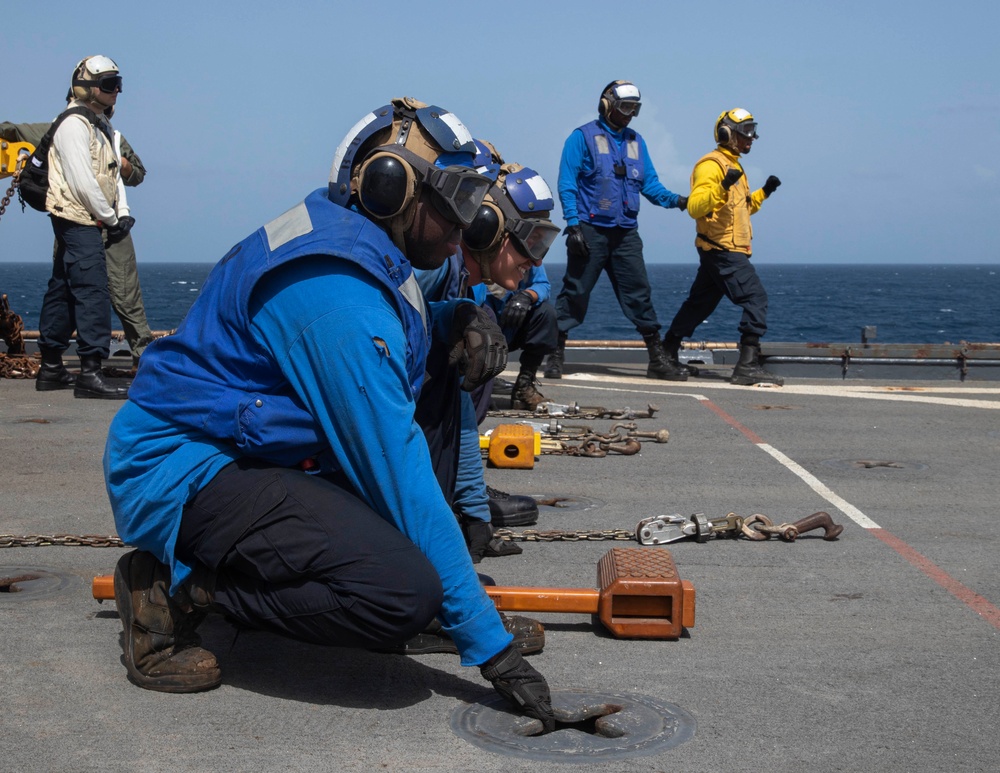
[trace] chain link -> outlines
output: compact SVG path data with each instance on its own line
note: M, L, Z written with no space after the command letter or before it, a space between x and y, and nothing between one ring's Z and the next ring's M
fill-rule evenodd
M0 534L0 548L56 546L74 546L98 548L121 547L125 546L121 539L115 535L67 535L63 534L49 535L27 535L17 536Z
M494 536L507 541L545 542L564 541L636 541L635 530L615 529L581 531L570 531L550 530L544 531L528 529L521 532L515 532L509 529L494 529Z
M10 203L15 191L18 186L22 169L25 162L19 159L16 169L12 177L12 182L2 199L0 199L0 218L5 212L7 207ZM23 199L21 199L22 212L25 207Z

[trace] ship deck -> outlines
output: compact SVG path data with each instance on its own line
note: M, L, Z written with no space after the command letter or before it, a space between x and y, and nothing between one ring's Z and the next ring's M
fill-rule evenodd
M659 547L601 540L524 541L522 555L484 560L479 569L502 585L595 588L597 563L610 548L671 552L679 574L697 593L696 621L678 641L613 639L586 614L539 613L548 633L544 651L529 658L557 692L646 697L678 709L689 721L690 738L650 753L578 757L576 730L565 730L565 752L537 760L480 747L453 729L453 715L494 696L488 684L448 654L411 657L306 645L261 632L237 631L221 618L211 616L201 631L223 666L224 684L207 694L175 695L143 691L126 681L114 603L91 599L90 579L112 571L122 547L18 546L0 549L0 733L4 739L0 771L76 771L516 771L563 770L567 761L594 771L993 771L1000 756L1000 580L996 480L1000 450L1000 385L969 380L788 378L784 387L736 387L725 381L731 365L708 365L703 376L680 384L647 380L640 362L575 362L570 349L566 378L540 384L553 403L642 411L653 404L655 417L635 420L641 430L669 429L669 443L644 442L638 455L592 458L542 454L531 469L487 469L490 486L547 500L535 529L567 532L633 529L642 518L665 514L766 515L778 524L826 510L845 531L833 542L812 531L795 540L689 539ZM0 380L0 533L15 535L109 535L115 532L102 481L101 452L115 402L74 400L71 392L37 393L31 381ZM606 433L617 420L564 420ZM486 427L510 420L493 416Z

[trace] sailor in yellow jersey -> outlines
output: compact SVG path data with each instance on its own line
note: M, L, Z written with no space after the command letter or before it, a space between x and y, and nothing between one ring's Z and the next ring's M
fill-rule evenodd
M767 294L750 260L752 252L752 227L750 218L781 183L777 176L769 176L762 188L752 192L739 159L750 152L753 141L758 138L756 121L748 111L738 108L722 113L715 123L716 149L703 156L694 167L687 207L688 214L697 221L696 245L700 259L700 266L688 296L674 318L664 338L664 348L669 358L679 366L679 347L683 338L691 336L699 324L710 316L724 296L743 309L739 330L741 335L739 360L730 379L733 384L783 383L783 379L765 370L760 363L760 338L766 333Z

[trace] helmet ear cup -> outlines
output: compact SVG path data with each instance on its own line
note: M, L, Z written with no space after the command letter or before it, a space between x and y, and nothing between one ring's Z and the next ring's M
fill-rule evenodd
M730 127L724 124L721 118L716 127L716 138L717 144L724 145L728 145L732 139L732 131Z
M362 208L373 217L380 219L389 219L404 212L414 198L417 183L412 167L397 155L387 152L377 152L363 162L358 172L355 183L358 200Z
M599 116L607 117L612 108L611 98L613 95L613 87L621 82L616 80L609 83L602 91L599 103Z
M462 238L466 246L472 250L479 251L486 251L495 246L504 232L505 220L504 216L500 209L490 202L484 202L480 207L478 212L469 228L463 229Z

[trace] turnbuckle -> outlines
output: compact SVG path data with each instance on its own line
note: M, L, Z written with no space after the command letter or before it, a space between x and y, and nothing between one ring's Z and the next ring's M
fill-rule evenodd
M687 518L679 514L653 516L642 520L636 526L636 541L643 545L660 545L691 538L700 543L705 542L713 536L738 537L743 528L743 519L732 512L723 518L709 519L702 513L696 513Z

